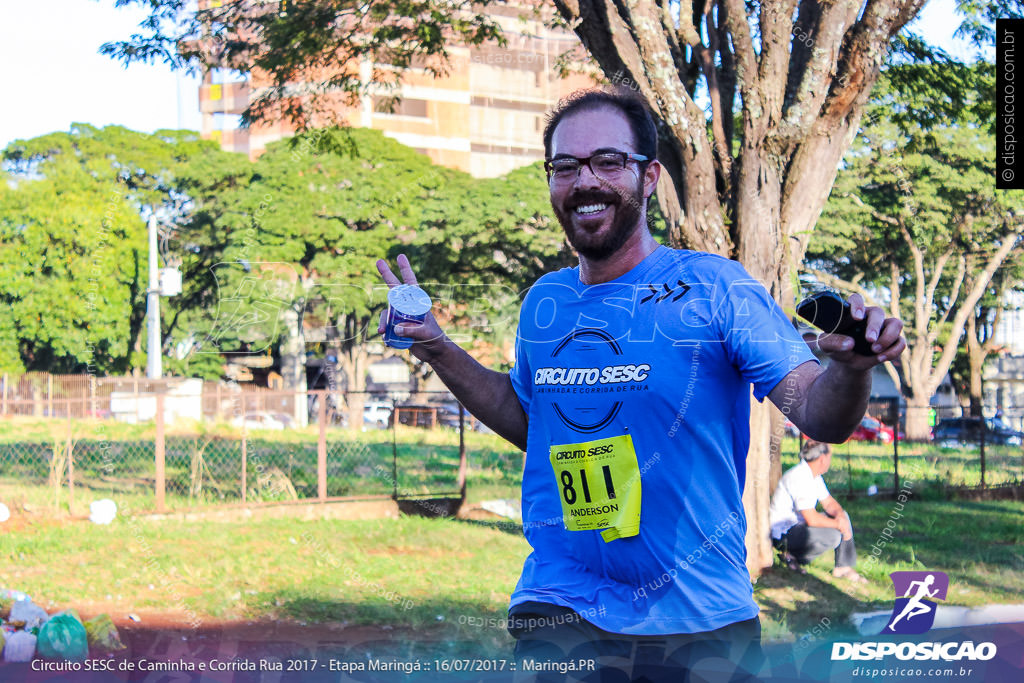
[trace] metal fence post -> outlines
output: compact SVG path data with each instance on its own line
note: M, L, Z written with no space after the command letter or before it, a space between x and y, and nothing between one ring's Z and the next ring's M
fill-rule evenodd
M460 493L460 497L464 503L466 496L466 492L468 463L465 445L465 410L463 404L459 401L459 464L457 478L457 483Z
M326 392L321 390L317 392L318 400L318 419L319 429L317 449L318 458L317 465L317 476L318 498L322 501L326 499L327 491L326 443Z
M165 509L165 490L166 486L165 475L165 454L164 393L157 387L156 396L156 425L155 458L156 479L155 484L156 510L162 513Z
M247 431L246 421L243 415L242 424L241 457L241 499L244 504L247 499Z
M66 447L68 474L69 500L69 513L74 516L74 461L72 447L72 430L71 407L72 398L67 400L67 424Z
M980 424L981 428L980 433L980 486L983 491L986 487L986 480L985 476L986 472L986 454L985 450L986 440L986 423L983 413L980 417Z

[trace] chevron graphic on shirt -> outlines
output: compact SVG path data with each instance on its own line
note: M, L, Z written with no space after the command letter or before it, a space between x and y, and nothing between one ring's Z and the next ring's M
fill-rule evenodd
M676 295L670 300L675 302L687 293L692 288L680 279L676 281L676 286L670 287L668 283L664 283L660 289L655 284L648 284L647 287L650 292L645 298L641 299L640 303L645 303L653 299L658 304L674 294Z

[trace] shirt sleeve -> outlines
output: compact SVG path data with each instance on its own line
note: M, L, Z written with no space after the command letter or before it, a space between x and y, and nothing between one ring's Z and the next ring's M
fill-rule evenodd
M520 332L521 326L517 328L515 342L515 361L510 373L510 379L514 390L521 404L526 415L529 416L532 397L532 374Z
M740 264L734 261L727 261L715 282L716 321L729 358L745 379L753 385L755 398L761 402L789 372L807 361L816 361L815 357L785 314L763 285L750 276Z
M817 500L822 500L830 497L830 493L827 488L822 476L819 475L814 481L816 492Z

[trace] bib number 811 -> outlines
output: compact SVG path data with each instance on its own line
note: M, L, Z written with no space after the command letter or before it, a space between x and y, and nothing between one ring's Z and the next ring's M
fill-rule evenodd
M577 493L574 487L574 479L571 470L562 470L560 476L562 487L562 492L563 498L568 505L573 505L577 499ZM604 464L601 468L608 500L615 499L616 495L611 474L611 467ZM588 483L585 469L580 469L579 472L580 477L579 481L585 502L590 503L592 500Z

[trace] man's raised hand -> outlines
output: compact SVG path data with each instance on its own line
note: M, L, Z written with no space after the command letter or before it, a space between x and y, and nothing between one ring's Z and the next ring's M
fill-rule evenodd
M438 359L444 351L448 340L440 328L431 312L428 312L423 322L418 324L407 322L395 325L394 331L396 335L412 339L411 353L420 360L431 363ZM401 284L414 285L418 284L413 270L408 259L403 253L397 257L398 270L402 277L401 282L395 275L386 261L381 259L376 262L377 268L384 282L391 288ZM383 335L386 327L387 308L381 314L377 332Z

